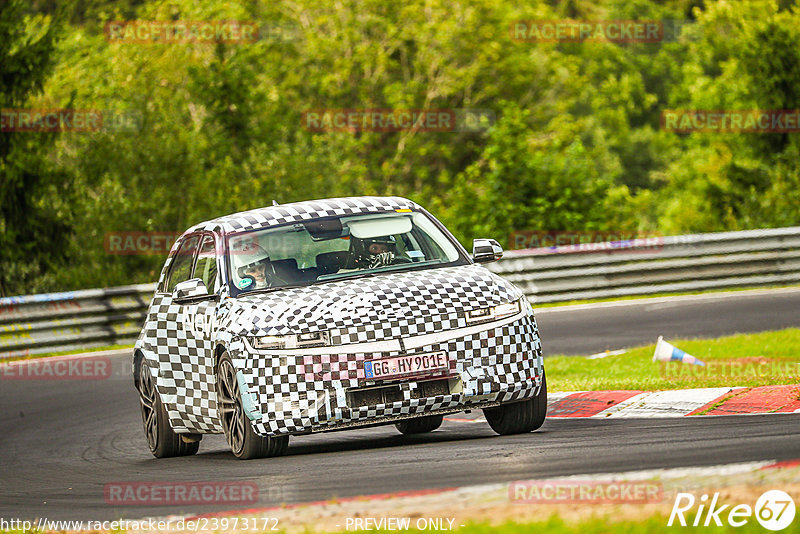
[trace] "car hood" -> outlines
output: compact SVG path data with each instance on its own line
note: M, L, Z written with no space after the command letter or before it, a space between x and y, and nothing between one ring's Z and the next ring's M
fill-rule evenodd
M320 284L265 293L246 294L225 302L230 308L223 326L230 334L244 336L280 335L327 331L336 336L345 336L349 333L361 340L376 339L375 331L387 336L387 327L398 337L446 329L463 320L466 311L492 306L520 298L523 294L517 287L480 265L474 264L465 266L387 273L356 279L326 282Z

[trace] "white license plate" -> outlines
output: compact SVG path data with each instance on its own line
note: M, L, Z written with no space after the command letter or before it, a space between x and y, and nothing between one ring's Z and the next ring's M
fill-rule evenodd
M447 371L449 367L447 357L445 352L438 352L426 354L389 358L367 361L364 362L364 374L366 379L383 379L422 374L432 374L441 371Z

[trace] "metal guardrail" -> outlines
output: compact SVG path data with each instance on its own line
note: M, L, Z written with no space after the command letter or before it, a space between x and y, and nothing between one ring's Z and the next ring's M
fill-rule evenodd
M134 344L143 323L146 310L155 289L155 283L102 289L93 289L69 292L0 298L0 359L59 351L65 351L118 344Z
M715 289L800 283L800 227L675 236L632 240L600 245L555 247L522 251L509 251L503 259L487 267L519 286L534 303L541 303Z
M534 303L539 303L701 290L800 283L800 227L652 238L581 247L572 246L521 251L507 251L504 259L486 266L519 286ZM119 344L132 344L138 335L156 284L143 284L131 286L4 298L0 299L0 359L28 355Z

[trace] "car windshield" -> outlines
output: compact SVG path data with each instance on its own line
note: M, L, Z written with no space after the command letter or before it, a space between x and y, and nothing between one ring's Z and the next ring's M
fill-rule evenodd
M232 235L227 238L231 264L233 294L255 290L311 284L326 281L390 271L405 270L446 265L461 261L467 263L460 253L452 238L445 234L426 214L419 212L368 214L319 219L267 229Z

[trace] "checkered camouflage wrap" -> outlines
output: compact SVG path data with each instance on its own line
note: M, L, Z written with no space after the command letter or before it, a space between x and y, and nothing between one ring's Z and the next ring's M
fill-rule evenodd
M210 230L212 228L221 228L228 233L235 233L261 229L283 224L305 221L324 217L357 215L367 213L391 212L400 209L421 209L415 202L399 197L353 197L349 198L328 199L299 202L267 207L239 213L219 218L193 227L190 231Z
M538 392L543 366L539 337L532 311L518 288L479 265L387 273L360 279L335 281L298 288L228 298L224 282L220 300L185 304L174 303L170 294L156 292L135 349L146 359L174 430L180 433L217 433L222 431L216 404L216 349L223 346L230 354L239 373L246 407L254 429L264 435L308 432L491 405L531 397ZM306 202L270 207L224 217L194 227L188 232L213 232L219 244L224 234L333 215L342 215L421 208L406 199L367 197ZM365 379L363 361L440 352L445 353L449 366L437 376L448 385L435 390L426 389L425 380L432 376L383 382ZM328 347L275 351L254 349L250 343L255 337L325 332ZM468 322L468 312L522 299L521 311L514 317L481 325ZM355 405L351 392L385 384L397 384L400 396L383 404ZM163 287L170 263L168 259L161 274L159 288ZM225 260L217 260L221 279L225 278Z
M173 427L176 431L204 433L209 432L222 432L217 420L214 359L210 357L214 348L210 340L206 341L198 329L212 319L214 302L205 302L193 305L180 305L173 303L168 295L157 294L151 302L147 318L137 345L150 360L150 367L156 379L157 387Z
M333 345L390 339L440 331L467 326L465 311L484 308L516 300L523 295L518 289L479 265L384 274L358 280L346 280L270 293L239 297L239 312L235 321L247 328L248 335L257 336L328 331Z
M442 410L460 411L470 407L527 398L534 395L540 382L542 364L538 333L534 317L527 315L513 323L404 352L356 353L292 356L252 357L250 371L244 374L250 390L260 406L263 416L254 423L256 430L264 435L318 430L356 423L367 424L383 418L400 418ZM411 379L400 383L403 399L394 403L359 406L347 406L346 390L382 383L364 379L363 361L395 356L433 353L444 351L449 361L449 370L444 376L461 382L462 392L414 399L414 389L420 387L421 380Z

